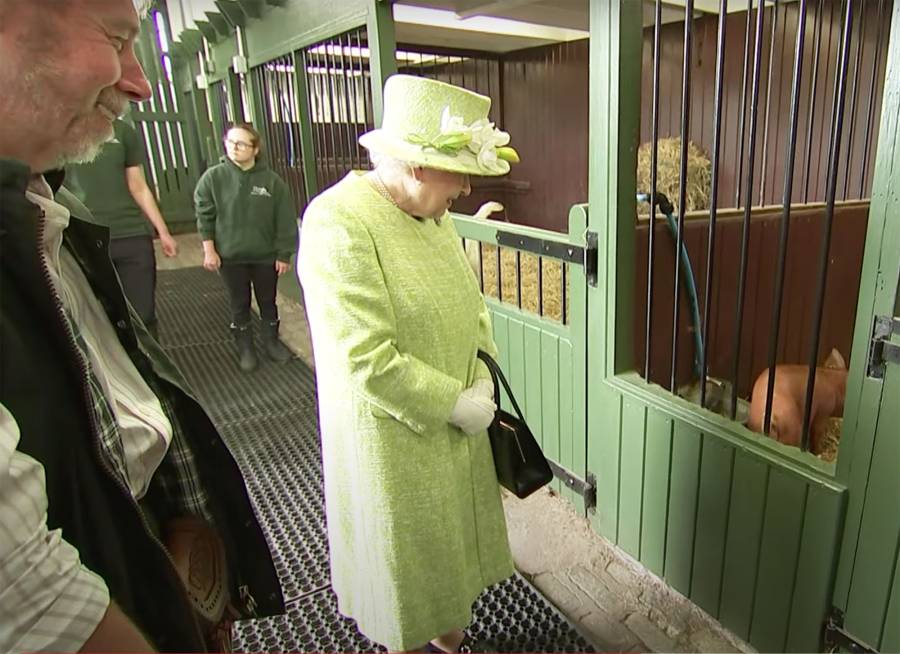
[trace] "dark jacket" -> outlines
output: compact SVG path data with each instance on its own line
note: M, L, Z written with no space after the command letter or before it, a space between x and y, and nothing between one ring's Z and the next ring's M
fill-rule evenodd
M289 189L282 179L263 162L258 161L253 168L245 171L226 158L222 162L206 170L200 179L193 194L199 234L204 241L213 239L217 251L223 261L230 263L265 263L277 260L289 263L297 250L298 216Z
M41 258L42 214L24 195L31 175L26 165L0 159L0 402L14 415L21 433L19 449L44 465L49 502L48 528L62 528L63 537L79 550L82 562L105 579L112 597L162 651L199 651L203 646L187 596L166 552L154 535L146 515L102 457L87 378ZM283 601L268 547L256 520L239 469L203 409L189 394L185 380L137 319L133 321L108 256L108 230L73 217L64 234L64 246L72 252L102 304L131 360L148 383L166 396L196 457L200 475L211 498L211 509L227 547L235 599L240 585L247 585L262 616L283 612ZM47 177L55 191L62 180ZM152 484L147 498L155 494Z

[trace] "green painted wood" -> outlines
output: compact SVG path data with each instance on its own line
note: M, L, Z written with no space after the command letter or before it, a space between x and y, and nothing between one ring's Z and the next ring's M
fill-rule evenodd
M575 461L575 440L581 435L577 430L575 391L574 379L572 372L575 364L576 354L572 345L563 339L560 343L560 388L559 392L560 402L560 463L573 472L581 474L584 466L584 460ZM561 496L584 511L584 503L576 493L565 487L561 491Z
M803 518L803 530L799 556L797 561L791 610L785 652L804 652L821 651L822 621L831 604L831 590L833 585L842 517L846 502L846 493L836 493L819 485L811 484L808 491L806 506Z
M498 349L498 363L503 371L509 371L510 354L509 353L510 348L509 327L510 319L504 315L494 312L492 315L492 324L494 339ZM503 395L501 392L501 403L503 400Z
M761 461L737 450L734 466L731 499L722 582L721 598L718 618L721 623L738 636L745 639L749 638L756 584L760 542L766 505L766 494L770 468Z
M701 461L691 587L691 600L714 617L718 614L729 510L732 488L732 474L734 462L734 449L720 439L710 435L704 435L702 442Z
M212 44L216 43L220 40L221 36L220 34L210 22L202 20L195 20L195 25L196 27L207 41Z
M524 324L521 320L510 319L508 323L508 364L504 370L512 390L518 401L523 401L525 396L525 364L526 354L524 339ZM512 409L511 405L504 397L504 407L507 411Z
M251 68L255 66L338 35L366 24L368 5L369 0L342 0L338 2L323 2L319 0L293 0L284 6L267 8L264 20L249 21L245 29L248 47L247 54Z
M892 594L885 621L885 627L880 647L882 652L896 652L900 651L900 567L895 566L894 573L894 580Z
M560 368L560 337L542 331L540 344L541 362L541 389L542 403L540 416L542 437L542 448L546 458L560 462L561 442L563 428L561 424L560 395L560 384L563 373ZM558 493L560 489L560 481L553 481L552 486Z
M374 120L375 126L380 126L383 112L383 84L389 76L397 71L396 62L396 39L391 4L377 0L368 0L366 25L367 29L368 44L370 52L370 77L372 88L372 97Z
M648 409L647 414L646 441L641 534L641 562L650 570L660 577L664 574L666 543L666 531L669 497L669 483L671 464L671 452L674 423L672 419L656 409Z
M541 344L541 331L536 325L524 324L524 392L519 405L525 413L526 419L539 443L543 443L543 434L541 426L542 388L542 360L539 355Z
M214 0L215 6L228 21L232 25L238 27L244 27L248 20L245 14L236 0Z
M679 421L675 421L672 443L672 455L667 532L667 543L664 572L666 581L674 588L686 596L690 596L698 485L702 439L701 433L691 426Z
M597 473L597 510L593 522L595 529L608 540L615 543L618 539L619 505L620 457L622 430L623 396L607 384L601 382L596 405L591 404L590 418L599 414L604 417L604 430L590 432L589 467Z
M749 641L762 652L778 652L784 650L793 595L793 583L800 547L802 523L806 504L807 485L778 469L773 469L769 476L765 516L761 541L753 615Z
M315 149L309 101L309 91L307 82L305 56L303 52L298 50L293 53L293 61L295 73L293 77L295 94L297 101L298 118L300 123L300 141L302 156L304 186L307 199L313 198L318 192L318 186L315 155Z
M900 267L900 198L896 191L900 186L900 3L894 2L879 131L859 297L845 404L844 427L838 459L838 477L851 488L834 596L835 605L846 609L856 557L862 513L874 445L875 419L882 402L882 384L878 381L865 379L865 366L874 315L890 315L897 296L897 272Z
M882 403L877 427L871 468L859 535L858 550L850 590L845 625L856 636L878 648L885 625L885 618L892 591L893 580L897 570L900 547L900 426L900 402L895 400L900 397L900 366L890 364L885 372L883 397L894 399Z
M262 17L265 4L265 0L237 0L238 4L247 17L251 19L258 19Z
M222 152L221 140L225 133L225 126L228 121L227 116L224 115L220 107L219 96L223 82L216 82L207 89L209 107L211 108L210 117L213 129L213 140L211 152L210 162L217 161L218 156L214 156Z
M233 69L229 69L225 78L225 81L228 93L228 101L230 106L231 114L234 118L233 122L243 122L245 113L243 103L243 98L241 86L241 81L238 75L234 73Z
M226 37L232 33L233 29L232 25L229 21L226 16L218 12L212 11L206 11L204 13L208 21L216 31L219 36Z
M641 527L641 510L643 498L644 459L646 427L646 406L626 396L623 403L620 458L620 480L618 546L636 559L640 559Z
M572 423L571 432L572 460L572 470L586 479L593 471L588 465L587 396L588 381L587 376L587 281L584 268L580 266L569 266L570 300L568 323L568 340L572 354L571 374L566 377L572 380L573 386L568 392L572 400ZM570 207L568 219L568 242L584 246L588 217L586 203ZM582 515L587 515L586 503L579 496L574 504Z
M203 48L203 35L199 30L193 29L184 29L177 37L183 48L192 53L202 52Z

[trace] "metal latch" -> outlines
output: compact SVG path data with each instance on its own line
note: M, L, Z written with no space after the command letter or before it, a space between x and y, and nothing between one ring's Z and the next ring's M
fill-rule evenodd
M496 235L496 240L499 246L510 248L531 253L537 255L550 257L566 262L584 266L586 279L591 286L597 286L598 236L595 232L586 232L586 243L584 247L561 242L508 232L498 231Z
M566 487L584 498L586 511L596 507L596 477L591 473L587 474L586 479L582 479L561 465L552 460L548 459L548 463L556 478L563 482Z
M891 342L892 335L900 335L900 317L876 316L874 322L872 339L869 350L869 357L867 374L869 378L883 379L885 366L886 363L900 364L900 345Z
M827 652L845 651L855 654L878 654L877 650L853 636L844 629L844 612L833 606L825 622L823 638L825 650Z

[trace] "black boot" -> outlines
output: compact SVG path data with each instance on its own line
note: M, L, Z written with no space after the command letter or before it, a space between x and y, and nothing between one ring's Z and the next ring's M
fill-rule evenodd
M269 358L278 363L285 363L295 357L293 352L284 345L278 337L279 320L268 322L263 322L261 326L261 342L263 350Z
M258 361L253 341L251 325L249 324L240 327L232 323L230 327L235 339L239 361L239 366L243 372L250 372L256 369Z

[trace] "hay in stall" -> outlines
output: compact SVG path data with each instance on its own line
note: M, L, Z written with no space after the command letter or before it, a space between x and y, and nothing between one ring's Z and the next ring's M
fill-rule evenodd
M834 462L837 456L840 441L843 419L842 417L832 417L827 419L825 434L816 444L813 453L821 459L827 462Z
M691 211L708 209L710 205L711 183L711 162L703 150L693 142L688 143L686 211ZM663 138L658 141L657 181L657 192L665 194L675 207L677 212L679 197L680 181L681 137ZM638 154L637 185L638 191L649 194L651 190L650 166L651 162L651 142L645 142L639 147ZM649 215L650 207L648 203L643 202L638 205L638 215Z
M540 306L538 290L538 256L520 251L517 265L516 251L508 248L500 248L501 285L498 289L497 270L498 247L482 243L481 252L481 275L485 297L498 298L505 303L521 307L523 311L539 315L558 322L563 322L561 302L562 294L562 262L548 258L540 259L542 268L541 281L543 302ZM566 311L568 312L570 283L567 275L566 282ZM519 298L519 273L521 269L521 302ZM471 251L471 245L467 244L467 251Z

